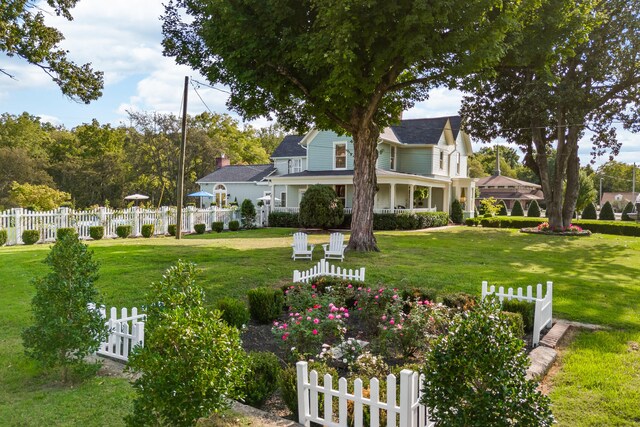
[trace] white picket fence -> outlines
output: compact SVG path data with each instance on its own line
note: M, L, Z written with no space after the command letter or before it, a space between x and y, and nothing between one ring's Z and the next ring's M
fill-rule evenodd
M338 378L338 388L335 390L332 375L326 374L323 378L322 386L318 384L318 373L314 371L309 372L307 362L297 362L297 382L298 416L299 423L308 427L312 422L329 427L346 427L350 425L357 427L364 427L366 406L369 419L368 426L381 427L381 410L386 412L386 427L431 427L436 424L429 417L428 409L420 403L424 376L407 369L401 371L400 376L399 391L396 377L390 373L386 380L386 401L381 401L380 390L380 381L376 378L371 378L368 393L363 393L363 381L359 378L354 381L353 391L349 392L346 378ZM337 400L337 414L334 414L334 398ZM324 410L320 413L320 402L322 401Z
M112 307L110 311L110 316L106 323L108 330L108 337L106 341L101 343L99 348L96 353L99 355L127 362L130 353L136 345L144 346L144 322L146 318L146 314L139 314L136 307L132 308L129 315L127 308L122 308L118 318L118 311L116 307ZM107 317L103 306L101 310L103 317Z
M296 283L300 282L307 283L311 280L317 277L325 276L341 278L345 280L365 281L365 267L356 270L337 267L334 265L330 265L327 260L324 259L319 261L317 265L308 270L304 271L294 270L293 275L293 282Z
M534 327L533 331L532 344L535 348L539 343L541 330L552 327L552 308L553 284L550 280L546 282L546 294L543 294L543 288L542 284L538 284L536 288L536 296L533 295L533 289L531 285L527 286L526 291L526 296L523 292L523 288L517 288L515 292L513 288L508 288L506 293L503 287L499 287L497 293L494 285L489 287L487 281L482 281L482 300L488 295L495 295L502 302L505 298L509 300L514 299L535 303Z
M163 207L156 209L144 209L135 207L123 210L116 210L102 207L97 209L84 211L78 211L67 208L60 208L56 210L44 212L34 212L20 208L0 212L0 229L6 229L8 236L7 245L22 244L22 234L24 230L40 230L40 243L55 241L57 229L71 227L76 230L80 239L90 239L90 226L104 226L105 238L117 238L116 230L119 225L130 225L132 229L132 236L140 236L143 224L154 224L154 235L168 235L168 226L176 223L177 212L175 208ZM194 224L204 223L207 230L211 230L211 222L223 222L226 229L230 221L240 219L239 209L224 209L213 207L202 209L187 207L182 213L182 233L194 233Z

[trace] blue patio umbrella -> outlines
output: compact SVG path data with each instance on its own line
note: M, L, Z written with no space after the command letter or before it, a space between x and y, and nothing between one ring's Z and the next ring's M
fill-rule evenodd
M202 209L202 198L207 197L214 197L214 195L208 192L204 191L199 191L187 195L187 197L199 197L200 199L200 206Z

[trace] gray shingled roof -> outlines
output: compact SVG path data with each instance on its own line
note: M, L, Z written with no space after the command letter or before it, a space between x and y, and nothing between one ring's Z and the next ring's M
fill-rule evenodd
M306 150L298 144L303 138L303 136L295 135L287 135L280 144L274 151L271 156L272 158L283 157L293 157L306 156Z
M272 164L260 164L258 165L233 165L225 166L209 174L203 178L199 179L196 183L207 183L230 182L256 182L260 181L276 170Z
M401 143L406 144L428 144L437 145L440 138L445 127L447 120L450 120L454 138L457 138L461 123L461 116L449 116L447 117L402 120L399 125L391 126L391 128Z

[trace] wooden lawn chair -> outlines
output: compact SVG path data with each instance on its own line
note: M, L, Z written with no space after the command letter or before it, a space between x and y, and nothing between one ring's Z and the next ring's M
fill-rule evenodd
M308 244L308 234L301 232L296 232L293 236L293 244L291 245L293 250L292 258L295 260L300 259L307 259L311 260L313 251L315 245L311 244L312 245Z
M330 238L330 243L322 245L324 252L324 259L340 259L340 261L344 261L344 252L348 244L344 244L344 234L335 232L337 233L331 233Z

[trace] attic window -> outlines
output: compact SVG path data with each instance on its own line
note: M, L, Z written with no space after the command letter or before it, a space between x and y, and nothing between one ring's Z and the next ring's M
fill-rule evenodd
M334 169L346 169L347 163L347 158L346 143L334 143Z

